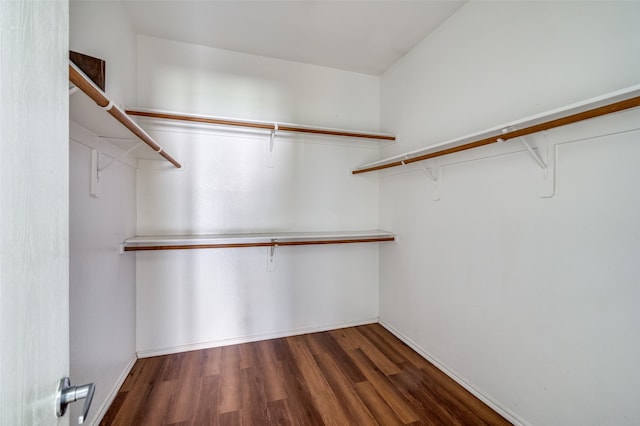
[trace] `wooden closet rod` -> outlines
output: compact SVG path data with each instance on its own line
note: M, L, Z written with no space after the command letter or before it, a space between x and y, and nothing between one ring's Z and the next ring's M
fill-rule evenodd
M306 245L341 244L379 242L386 242L395 241L395 236L383 236L385 237L363 238L353 238L329 240L286 241L259 242L247 243L233 243L211 244L154 245L142 246L125 246L123 251L142 251L165 250L205 249L218 248L234 248L257 247L301 246Z
M234 120L225 118L196 116L185 114L158 112L127 109L126 113L130 115L161 119L184 121L217 125L222 125L280 131L306 133L336 136L394 141L396 139L393 135L374 133L355 132L346 130L318 128L288 124L280 124L239 120Z
M417 162L432 158L446 155L510 139L524 136L543 131L597 117L621 111L640 106L640 95L632 98L615 102L581 112L554 119L520 129L504 132L497 132L491 136L453 147L400 160L396 160L381 164L351 171L353 175L374 171L395 167Z
M155 142L143 129L134 122L119 108L107 97L105 93L101 90L91 81L71 61L69 64L69 81L81 90L99 106L107 112L156 152L163 157L177 168L182 168L181 164L170 155L163 151L162 147Z

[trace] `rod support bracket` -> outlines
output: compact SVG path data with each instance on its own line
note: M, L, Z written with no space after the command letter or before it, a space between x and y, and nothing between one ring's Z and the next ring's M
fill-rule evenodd
M438 163L437 159L432 159L432 164L430 168L427 168L422 162L418 162L418 163L425 173L434 183L432 195L432 201L439 201L440 197L439 184L438 186L440 175L440 166Z
M269 144L267 148L267 151L266 164L268 168L272 168L274 167L273 158L273 153L275 142L275 141L279 127L278 123L274 123L273 128L270 132L270 139Z
M275 259L275 250L278 245L278 240L276 239L272 239L269 248L268 256L267 261L267 270L268 272L272 272L276 270Z
M547 169L547 165L540 156L532 147L527 141L524 137L520 137L518 138L525 147L529 153L543 171Z

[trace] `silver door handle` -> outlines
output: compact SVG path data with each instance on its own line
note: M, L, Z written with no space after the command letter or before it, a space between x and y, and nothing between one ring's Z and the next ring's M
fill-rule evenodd
M62 417L65 413L69 404L82 399L86 399L81 413L78 419L78 424L83 424L87 417L88 413L93 397L95 390L95 385L92 383L79 386L71 386L69 377L65 377L59 380L56 398L56 413L58 417Z

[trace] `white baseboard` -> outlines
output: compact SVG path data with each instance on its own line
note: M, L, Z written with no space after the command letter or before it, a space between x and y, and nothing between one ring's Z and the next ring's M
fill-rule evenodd
M138 359L134 357L125 367L123 371L116 381L111 391L97 412L97 415L92 423L92 426L98 426L117 395L118 392L131 371L131 370Z
M325 331L368 324L378 323L378 317L362 320L337 323L321 326L287 330L277 332L260 334L245 336L234 338L180 345L169 347L146 349L137 351L138 358L144 358L190 351L246 343L298 335Z
M485 394L481 391L477 389L465 380L455 371L427 352L405 335L386 322L380 320L379 323L386 329L410 347L424 358L483 402L510 422L517 426L530 426L530 424L511 411L505 408L491 397Z

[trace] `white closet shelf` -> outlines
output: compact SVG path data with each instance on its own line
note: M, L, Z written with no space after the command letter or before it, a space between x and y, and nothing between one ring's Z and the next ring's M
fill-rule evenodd
M317 232L284 232L262 233L226 234L194 235L159 236L138 236L125 240L123 244L124 251L141 251L191 249L220 248L265 247L335 244L384 242L395 241L395 235L391 232L379 230L365 231Z
M375 171L409 164L482 146L511 139L517 138L585 120L622 111L640 106L640 85L635 85L627 88L566 106L488 129L483 131L416 150L359 166L352 173L357 174Z
M124 152L130 152L135 158L156 159L161 156L177 168L182 168L181 164L170 155L122 110L73 63L69 60L69 82L74 85L70 88L69 115L70 120L80 125L99 137L106 140ZM140 141L147 145L148 149L137 149L136 146L141 144ZM79 91L83 92L83 95L73 95Z
M318 127L296 124L259 121L191 114L136 108L126 109L126 113L132 116L144 117L148 119L169 120L217 126L222 126L234 128L241 128L274 132L290 132L363 139L383 141L395 141L396 137L390 134L330 128Z

